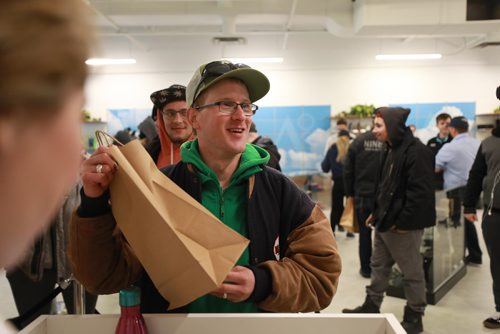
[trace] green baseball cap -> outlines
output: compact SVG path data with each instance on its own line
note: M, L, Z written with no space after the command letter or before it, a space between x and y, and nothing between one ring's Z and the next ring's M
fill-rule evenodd
M254 102L260 99L266 95L270 88L270 84L268 79L263 73L244 64L234 64L226 60L218 60L200 66L196 71L190 81L186 89L186 101L188 106L192 106L197 97L208 88L218 82L224 79L231 78L239 79L246 85L249 95L250 101Z

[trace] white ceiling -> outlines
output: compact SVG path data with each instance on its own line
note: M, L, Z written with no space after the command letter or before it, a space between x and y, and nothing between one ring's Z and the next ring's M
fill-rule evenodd
M263 65L276 70L313 70L386 66L400 66L401 63L375 61L374 56L380 53L443 53L443 60L413 62L409 65L500 65L500 46L477 47L486 42L500 42L500 20L466 22L466 0L226 0L212 1L206 0L184 1L160 0L88 0L96 15L96 21L101 41L98 56L121 58L134 57L139 62L133 66L100 68L99 72L134 72L157 73L177 71L190 71L203 62L224 57L285 57L283 64ZM214 43L215 37L242 37L245 43Z

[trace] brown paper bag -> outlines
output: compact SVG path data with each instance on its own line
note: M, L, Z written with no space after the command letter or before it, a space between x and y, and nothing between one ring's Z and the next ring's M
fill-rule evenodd
M163 297L170 302L169 309L180 307L211 291L221 284L248 245L249 241L221 222L211 213L157 169L155 164L138 140L134 140L122 146L109 145L109 153L118 164L118 168L110 188L112 211L118 225L146 271Z
M358 233L359 231L359 227L357 219L354 208L353 197L348 197L346 201L346 202L342 216L339 224L345 228L348 232L354 233Z

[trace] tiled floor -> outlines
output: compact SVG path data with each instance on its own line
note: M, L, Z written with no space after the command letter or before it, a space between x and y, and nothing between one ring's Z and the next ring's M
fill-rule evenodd
M467 274L436 306L428 305L424 319L425 333L439 334L452 333L458 333L471 334L496 332L482 327L482 321L494 311L491 289L491 280L489 272L489 261L482 238L480 238L482 248L484 253L483 258L483 265L479 267L467 267ZM338 246L343 262L343 269L337 293L332 303L324 312L340 312L342 308L357 306L364 300L364 287L370 281L358 275L359 265L357 252L358 238L346 238L345 233L337 233ZM13 317L17 314L8 283L2 271L0 275L0 314L4 317ZM119 313L117 294L108 296L99 296L97 309L102 313ZM391 297L386 297L382 307L382 312L395 314L397 318L401 319L404 305L404 300ZM481 226L476 223L477 228Z

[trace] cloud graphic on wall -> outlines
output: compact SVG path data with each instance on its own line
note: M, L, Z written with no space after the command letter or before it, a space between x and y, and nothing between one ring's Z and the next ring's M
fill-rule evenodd
M291 165L295 167L302 167L306 168L310 166L312 166L308 168L311 168L315 166L317 160L321 158L320 154L315 153L300 151L296 151L292 149L288 151L287 156L289 157Z
M463 116L463 112L457 107L453 106L444 106L430 118L426 128L418 129L417 128L416 135L425 145L428 140L436 136L439 131L436 125L435 120L438 114L444 113L448 113L452 117ZM469 128L472 128L473 121L469 119Z
M322 150L329 136L329 132L328 131L323 129L317 128L304 140L311 146L314 152L318 146Z
M125 128L121 120L112 112L108 110L107 115L107 130L109 134L113 135L117 132Z
M279 148L278 147L278 151L281 157L280 160L280 166L284 166L286 165L288 160L287 157L287 151L283 149Z

